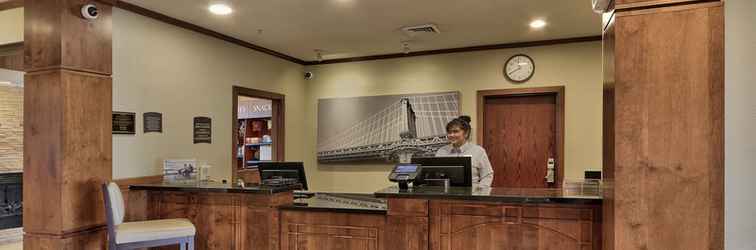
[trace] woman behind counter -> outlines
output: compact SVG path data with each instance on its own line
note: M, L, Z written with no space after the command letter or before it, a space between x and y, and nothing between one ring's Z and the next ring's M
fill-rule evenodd
M472 184L481 187L490 187L493 180L493 170L485 150L481 146L468 142L470 136L471 128L470 123L472 119L468 116L461 116L449 122L446 127L447 135L450 144L442 147L436 152L436 157L447 156L472 156Z

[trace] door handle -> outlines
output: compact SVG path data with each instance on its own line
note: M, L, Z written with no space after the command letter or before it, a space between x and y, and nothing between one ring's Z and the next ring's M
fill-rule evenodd
M545 181L548 183L552 184L555 183L555 159L553 158L548 158L547 165L547 172L545 177Z

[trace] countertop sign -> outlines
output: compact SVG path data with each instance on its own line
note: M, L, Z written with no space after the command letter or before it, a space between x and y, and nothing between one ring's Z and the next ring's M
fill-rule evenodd
M194 117L194 144L202 143L206 143L211 144L211 118L207 117Z
M161 113L153 112L148 112L143 114L143 123L144 133L155 132L160 133L164 132L162 130L162 115Z
M131 134L131 135L135 134L135 113L131 112L118 112L114 111L112 114L112 133L115 134Z

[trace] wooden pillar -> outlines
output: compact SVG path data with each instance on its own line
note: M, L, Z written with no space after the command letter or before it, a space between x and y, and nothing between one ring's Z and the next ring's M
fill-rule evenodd
M613 84L613 123L606 127L614 129L613 154L614 163L606 166L613 168L614 187L604 208L614 208L606 213L608 226L613 224L613 234L606 235L610 245L604 249L724 249L724 195L724 44L723 1L661 1L617 0L613 21L609 23L604 35L605 43L612 51L604 56L610 65L611 78L605 80Z
M24 248L28 250L53 249L105 249L105 218L100 184L111 180L112 156L111 117L112 95L112 65L111 20L112 2L76 0L26 0L25 5L25 58L24 145ZM99 17L94 20L87 20L81 17L80 10L83 5L94 3L99 9Z

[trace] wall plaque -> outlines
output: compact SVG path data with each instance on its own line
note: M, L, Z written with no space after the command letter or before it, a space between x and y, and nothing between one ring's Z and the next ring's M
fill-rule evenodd
M202 143L206 143L211 144L211 118L207 117L194 117L194 126L193 130L194 132L194 144Z
M144 133L156 132L157 133L162 133L162 115L161 113L153 112L148 112L143 114L143 125Z
M135 113L131 112L120 112L112 111L112 134L131 134L131 135L135 134Z

